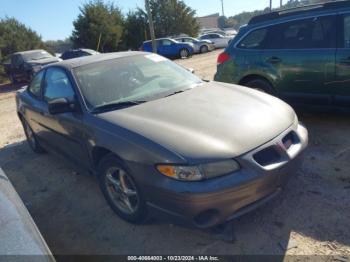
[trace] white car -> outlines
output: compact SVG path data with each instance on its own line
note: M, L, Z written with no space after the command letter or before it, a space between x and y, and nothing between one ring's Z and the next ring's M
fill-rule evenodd
M214 43L215 48L225 48L228 46L229 42L232 38L233 37L226 36L216 33L207 33L209 34L205 34L199 37L200 40L209 40Z

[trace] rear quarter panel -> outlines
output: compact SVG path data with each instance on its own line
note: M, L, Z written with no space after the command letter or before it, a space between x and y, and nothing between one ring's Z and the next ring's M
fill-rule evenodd
M239 32L236 37L232 39L228 47L223 51L228 54L229 54L230 58L229 60L222 64L217 66L217 71L214 78L217 81L238 84L245 78L249 76L258 76L266 78L267 80L271 82L275 81L275 75L271 68L267 67L263 60L263 50L242 49L235 46L240 42L242 38L248 30L245 26Z

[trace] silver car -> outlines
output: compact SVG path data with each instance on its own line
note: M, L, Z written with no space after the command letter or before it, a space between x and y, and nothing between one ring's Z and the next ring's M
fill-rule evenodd
M193 45L194 53L205 53L209 51L211 51L215 49L214 43L208 40L201 40L191 37L180 37L175 39L175 40L179 41L177 42L192 43Z
M214 43L215 48L226 48L229 44L233 37L228 36L217 33L208 33L203 35L202 35L198 38L201 40L208 40Z
M297 158L307 145L308 135L306 128L300 124L296 115L291 107L279 99L262 92L235 85L203 81L180 66L159 55L143 52L118 52L67 60L46 67L38 73L29 87L17 92L17 110L30 146L35 152L54 151L60 153L96 174L103 194L114 212L122 218L133 223L142 223L148 216L160 213L170 215L177 221L184 221L201 228L210 227L224 222L253 209L275 196L279 193L297 166Z

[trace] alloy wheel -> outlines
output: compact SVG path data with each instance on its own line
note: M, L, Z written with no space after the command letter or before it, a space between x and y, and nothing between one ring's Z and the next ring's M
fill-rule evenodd
M187 58L188 56L188 50L186 49L182 49L180 52L180 57L183 58Z
M122 169L118 167L110 167L106 172L106 178L105 180L107 191L111 199L119 210L127 214L133 214L137 212L140 202L139 196L137 191L136 186L133 181L127 173Z

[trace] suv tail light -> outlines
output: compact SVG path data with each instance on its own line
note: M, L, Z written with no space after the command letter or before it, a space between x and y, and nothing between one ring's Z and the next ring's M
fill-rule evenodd
M224 52L223 52L221 53L220 53L217 59L217 63L218 65L222 64L230 59L230 58L229 54L228 54Z

